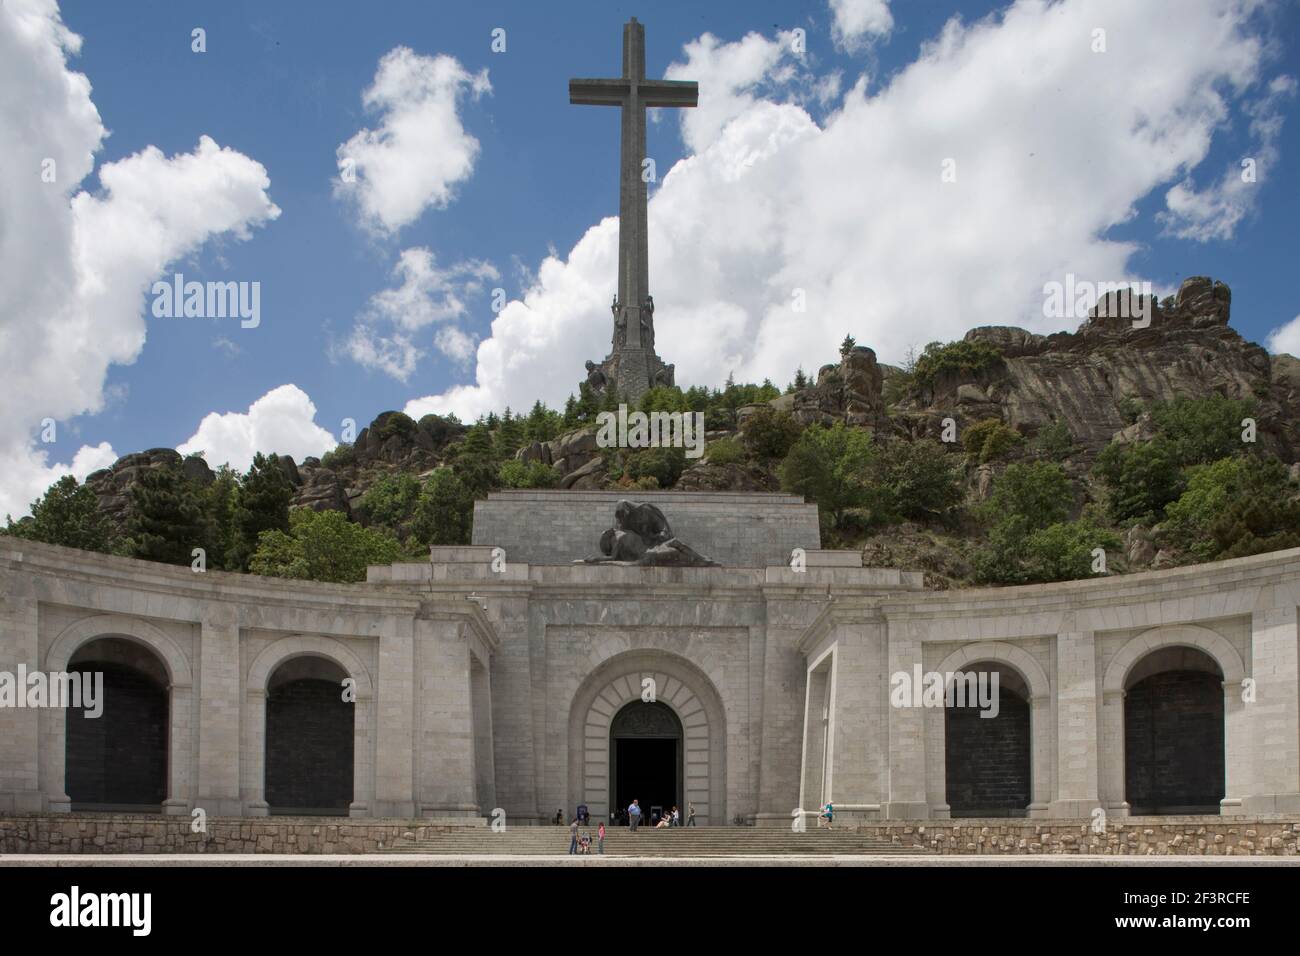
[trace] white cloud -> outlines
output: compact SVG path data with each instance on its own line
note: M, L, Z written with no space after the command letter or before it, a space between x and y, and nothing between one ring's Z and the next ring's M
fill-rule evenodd
M699 102L697 107L670 112L680 114L683 137L689 147L698 151L714 140L727 123L753 108L758 100L755 90L761 85L776 86L778 79L789 79L789 74L777 70L784 60L794 57L790 34L782 34L772 40L753 32L733 43L724 43L709 32L684 46L685 62L671 64L664 75L667 80L695 80L699 85Z
M398 47L381 57L372 85L363 92L364 107L380 114L378 128L361 130L336 149L340 175L334 181L335 194L356 203L364 226L375 233L391 235L417 219L427 207L443 208L453 199L455 186L469 177L480 149L479 141L464 129L456 108L467 92L475 99L491 90L487 69L471 75L455 58L447 55L422 56L405 47Z
M195 434L176 449L184 456L200 452L212 468L226 463L239 472L247 470L257 452L290 455L299 461L308 456L319 456L337 445L334 435L315 423L316 407L305 392L293 384L285 384L273 389L254 402L246 412L210 413L202 420Z
M1160 215L1166 234L1202 242L1233 239L1238 224L1256 208L1260 190L1268 175L1278 164L1281 154L1275 144L1284 123L1283 102L1294 96L1297 84L1293 77L1281 76L1274 79L1260 99L1244 108L1251 120L1250 129L1253 142L1249 156L1229 166L1219 182L1198 192L1190 176L1172 187L1166 194L1167 211Z
M1294 356L1300 357L1300 314L1284 325L1272 330L1267 337L1266 344L1269 351L1275 354L1284 353Z
M778 40L745 38L730 45L705 36L688 45L669 77L701 80L701 109L680 111L684 138L694 152L665 175L650 202L650 251L658 349L683 384L718 384L733 370L739 380L789 381L798 365L811 372L834 357L846 332L894 362L911 346L955 338L979 324L1019 324L1044 333L1078 324L1042 316L1042 283L1071 273L1094 282L1137 279L1128 266L1137 244L1104 238L1111 226L1131 220L1141 199L1183 177L1205 159L1212 139L1259 78L1264 45L1237 0L1130 2L1126 0L1021 0L1000 14L969 25L955 19L878 93L859 81L821 126L796 102L773 103L755 90L787 91L800 83ZM408 403L408 414L453 411L465 418L542 398L555 405L576 389L585 360L603 358L612 328L608 307L616 281L616 219L593 225L566 256L546 257L521 300L508 302L477 349L474 382ZM1099 21L1108 24L1109 52L1092 53L1091 32ZM941 182L942 162L956 160L957 182ZM806 312L790 307L797 289L806 295Z
M135 361L145 341L144 292L168 264L192 254L213 236L249 237L249 230L280 214L266 193L270 183L262 165L203 136L194 152L167 158L153 146L99 169L99 192L79 191L107 132L91 99L88 78L69 69L66 58L79 52L81 41L62 24L55 0L7 0L0 8L0 154L6 158L0 173L0 372L9 398L0 425L0 513L22 514L55 478L93 463L100 466L111 450L106 444L80 449L70 466L49 463L47 451L33 444L34 430L43 418L62 420L103 409L107 368ZM54 182L40 178L53 159Z
M341 351L363 366L381 371L401 381L408 379L425 353L414 338L415 334L436 323L444 326L431 340L437 348L458 364L464 364L473 354L473 340L464 332L447 324L463 318L468 312L467 299L481 293L485 281L499 279L499 273L491 264L476 260L458 262L446 268L439 268L431 251L423 246L403 250L393 270L393 275L398 284L373 295L354 326Z
M889 0L828 0L833 15L832 36L837 47L848 50L859 49L869 41L887 35L892 31L894 23L889 7Z

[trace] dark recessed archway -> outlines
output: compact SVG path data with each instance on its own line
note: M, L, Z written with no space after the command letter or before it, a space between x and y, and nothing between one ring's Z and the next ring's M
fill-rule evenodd
M84 708L69 707L66 712L65 759L65 788L75 811L159 812L167 794L169 723L168 676L163 662L146 646L124 638L104 637L85 643L70 659L67 672L79 674L83 685L95 682L102 675L100 715L92 718Z
M1031 799L1031 719L1028 687L1019 673L1004 664L985 661L963 665L963 674L984 676L988 690L992 690L991 675L996 673L998 679L996 716L982 716L985 710L976 702L968 701L966 706L945 707L945 743L946 799L952 817L1017 817L1025 815Z
M344 699L345 671L337 663L320 657L306 656L286 660L272 674L268 682L266 708L265 797L271 814L346 815L353 800L355 704Z
M1126 798L1132 814L1218 813L1225 793L1225 765L1223 675L1215 660L1203 651L1187 647L1166 647L1148 654L1136 664L1125 680L1125 768Z
M610 762L611 806L624 811L634 798L638 800L643 812L642 821L652 825L655 811L669 812L674 805L683 809L683 729L677 714L664 703L635 700L622 707L612 720L610 730Z

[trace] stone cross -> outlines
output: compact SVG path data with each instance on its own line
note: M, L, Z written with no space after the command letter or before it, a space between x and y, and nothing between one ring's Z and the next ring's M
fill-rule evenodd
M642 172L646 152L646 107L696 107L698 100L698 85L690 81L646 80L644 26L633 17L624 27L622 77L569 80L570 104L613 106L621 107L619 258L617 296L613 308L616 326L614 341L615 355L623 348L632 351L653 350L653 305L648 288L647 216L647 184ZM633 362L648 378L655 370L639 360ZM658 366L658 359L646 355L650 366ZM620 390L629 390L619 381Z

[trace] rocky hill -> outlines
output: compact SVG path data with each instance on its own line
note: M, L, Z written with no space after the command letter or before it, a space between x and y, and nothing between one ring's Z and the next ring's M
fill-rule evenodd
M1300 459L1300 361L1288 355L1271 355L1230 328L1231 292L1225 284L1203 277L1188 278L1174 297L1148 303L1150 324L1136 328L1115 296L1102 301L1076 331L1042 335L1007 326L980 326L907 370L880 364L871 348L855 346L818 371L815 380L767 403L802 424L843 422L898 439L940 438L950 420L961 434L975 423L997 420L1030 440L1047 426L1064 427L1073 448L1062 464L1073 479L1083 484L1099 451L1114 439L1131 442L1151 437L1151 421L1144 405L1212 394L1255 401L1259 446L1292 466ZM384 412L356 437L320 459L279 459L295 491L293 507L339 510L354 518L357 501L380 476L399 472L422 476L453 459L466 427L431 414L416 423L396 412ZM611 460L598 449L593 425L521 446L515 458L554 467L560 488L601 488L617 484L608 470ZM918 565L955 580L964 576L957 550L924 528L905 525L864 546L874 563ZM777 490L776 461L724 460L712 454L690 461L672 487L681 490ZM182 459L173 449L155 449L126 456L86 479L116 529L125 527L133 481L145 469ZM740 434L761 406L747 405L710 422L709 443ZM999 465L981 464L968 468L968 494L973 501L985 496ZM206 485L214 474L200 458L184 459L185 472ZM1145 548L1136 547L1138 566L1154 558Z

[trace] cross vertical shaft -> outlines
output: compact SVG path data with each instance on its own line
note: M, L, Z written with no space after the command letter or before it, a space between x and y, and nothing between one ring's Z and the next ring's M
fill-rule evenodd
M604 362L605 379L611 379L620 392L636 398L666 374L671 382L671 366L664 366L654 354L653 303L649 293L648 254L647 182L643 174L646 148L646 107L692 107L698 104L698 86L692 82L645 79L645 29L634 17L624 26L622 77L607 79L574 79L570 81L570 100L572 104L617 106L621 108L619 258L616 296L613 307L615 326L612 355Z

